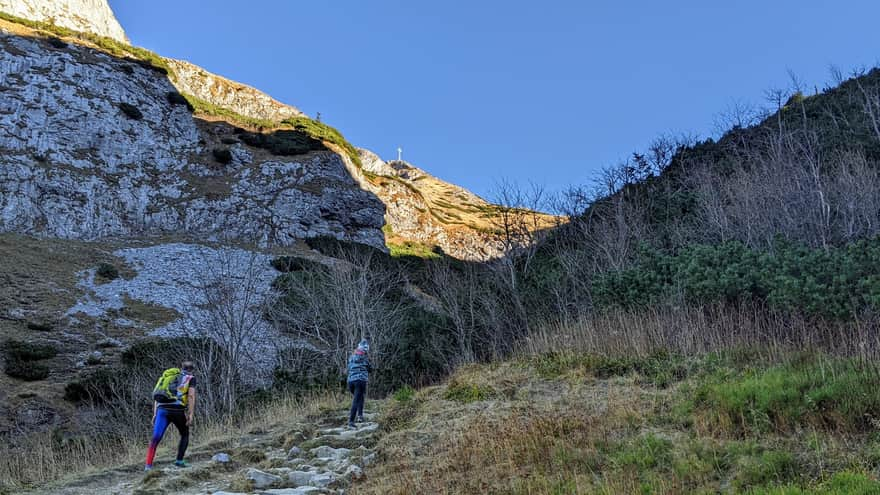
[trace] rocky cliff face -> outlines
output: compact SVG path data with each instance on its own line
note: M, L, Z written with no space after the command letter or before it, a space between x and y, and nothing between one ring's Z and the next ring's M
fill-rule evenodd
M50 41L0 33L0 230L77 239L179 233L205 237L221 235L265 244L287 245L302 237L327 235L384 247L382 231L384 206L374 195L359 188L338 155L326 150L293 157L277 157L238 142L234 127L222 122L208 122L193 118L186 106L172 103L167 95L175 90L165 74L76 44L61 46Z
M466 190L440 180L405 162L385 162L369 151L361 151L362 169L355 166L342 149L281 160L240 142L233 126L248 119L234 118L227 124L227 113L261 121L260 126L268 128L303 113L255 89L208 72L192 63L150 55L151 62L139 64L109 56L86 40L34 41L34 32L18 24L0 21L11 32L2 39L8 49L0 55L0 125L0 151L7 151L0 163L9 165L0 171L0 230L82 239L177 232L207 237L218 233L269 244L288 244L301 237L328 235L379 246L411 243L442 248L448 255L478 261L499 256L502 251L496 232L495 207ZM103 23L117 24L105 2L97 0L51 0L37 3L0 0L0 11L37 20L60 22L45 12L67 12L66 19L80 19L70 27L111 36ZM167 94L175 90L205 102L195 120L184 106L173 103ZM385 238L379 230L387 206ZM215 151L229 154L226 161L212 157ZM165 67L167 75L150 69L151 64ZM17 42L11 34L26 36Z
M115 17L106 0L0 0L0 11L31 20L51 23L78 31L94 33L128 43L128 40L123 29Z

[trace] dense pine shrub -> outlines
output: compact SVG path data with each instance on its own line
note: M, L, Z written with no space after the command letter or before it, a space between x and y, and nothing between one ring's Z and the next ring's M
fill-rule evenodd
M55 357L59 351L53 346L13 340L8 340L2 345L5 359L5 372L8 376L28 381L35 381L47 378L50 372L48 366L40 362Z
M802 312L809 315L845 319L868 309L880 309L880 239L860 241L841 248L813 249L779 241L773 250L761 251L750 249L738 242L730 242L714 246L696 246L684 248L674 255L643 247L636 262L631 268L599 274L592 283L593 300L597 307L636 307L669 302L699 304L748 300L765 302L772 307Z

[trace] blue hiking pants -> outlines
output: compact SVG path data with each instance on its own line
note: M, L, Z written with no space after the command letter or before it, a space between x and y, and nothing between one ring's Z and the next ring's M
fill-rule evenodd
M367 382L363 380L355 380L357 381L348 382L349 391L353 394L353 399L349 417L349 423L353 423L357 417L362 417L364 405Z

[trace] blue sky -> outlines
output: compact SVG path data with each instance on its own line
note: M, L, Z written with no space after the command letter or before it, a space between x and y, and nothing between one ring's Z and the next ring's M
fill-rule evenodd
M373 150L389 160L402 145L405 159L440 177L490 198L499 179L542 184L552 191L589 182L601 167L617 162L661 134L714 135L717 115L736 103L763 105L766 89L789 86L789 70L811 88L827 85L832 63L845 71L875 64L880 56L880 37L876 33L880 2L863 0L833 1L591 1L447 0L436 2L393 0L152 0L148 2L109 0L133 43L170 57L186 59L209 70L253 86L339 128L353 144Z

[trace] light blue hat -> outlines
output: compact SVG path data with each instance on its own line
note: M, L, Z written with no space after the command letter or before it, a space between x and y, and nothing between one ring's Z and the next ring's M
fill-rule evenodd
M358 349L363 351L365 352L369 352L369 348L370 348L368 341L364 339L359 342L359 343L357 347Z

